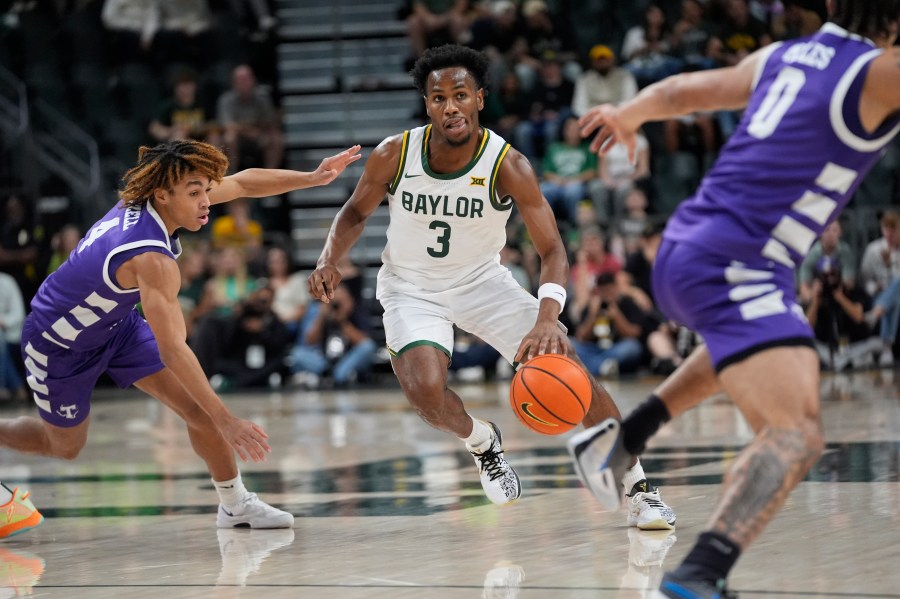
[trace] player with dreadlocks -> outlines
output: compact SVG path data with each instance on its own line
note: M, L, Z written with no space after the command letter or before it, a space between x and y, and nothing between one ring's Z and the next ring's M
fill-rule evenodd
M248 169L226 177L227 158L217 147L188 139L140 149L137 164L124 175L120 202L89 230L67 261L44 281L31 304L33 310L24 323L22 339L28 382L41 417L0 418L0 445L22 452L74 460L85 444L88 431L91 393L100 375L106 373L122 388L133 385L169 406L185 420L193 449L206 463L221 502L216 521L220 528L243 526L254 528L283 528L293 526L293 515L267 505L245 489L238 471L234 451L244 460L262 461L270 450L265 431L256 424L233 416L208 383L200 364L186 343L186 327L178 300L180 273L175 261L181 252L177 229L199 230L208 221L210 205L245 197L264 197L329 183L359 157L359 145L324 160L313 173L274 169ZM144 318L134 309L140 301Z

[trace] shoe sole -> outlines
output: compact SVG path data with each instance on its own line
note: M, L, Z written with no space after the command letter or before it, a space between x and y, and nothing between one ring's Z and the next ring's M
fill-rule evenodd
M654 530L675 530L675 522L674 520L670 522L663 519L658 519L641 524L637 524L636 527L641 530L651 531Z
M27 518L15 524L2 528L12 531L5 534L0 534L0 538L9 538L26 532L38 526L43 522L44 518L39 512L36 511Z
M626 492L619 482L627 467L630 457L625 451L619 451L620 424L615 418L610 418L575 435L567 443L567 449L574 462L576 472L584 485L607 511L614 511L621 507Z

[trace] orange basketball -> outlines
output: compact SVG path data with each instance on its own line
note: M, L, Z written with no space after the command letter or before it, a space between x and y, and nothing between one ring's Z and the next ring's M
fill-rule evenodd
M590 405L592 394L591 382L585 370L575 361L563 355L557 354L544 354L536 357L521 365L513 378L510 389L510 403L516 415L525 426L538 433L550 435L562 434L572 429L582 421Z

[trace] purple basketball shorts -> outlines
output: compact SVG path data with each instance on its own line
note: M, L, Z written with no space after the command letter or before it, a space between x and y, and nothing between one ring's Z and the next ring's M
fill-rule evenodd
M653 271L653 291L659 307L667 317L697 332L703 337L717 372L767 348L782 346L813 346L813 333L800 306L796 303L795 276L792 269L759 256L739 259L713 253L698 244L679 242L664 239L659 249Z
M155 338L148 324L135 310L110 328L107 342L101 346L85 350L74 347L66 349L42 337L42 331L36 330L31 317L26 318L22 338L22 348L27 374L27 381L42 418L51 424L62 427L73 427L83 422L90 412L90 398L99 377L105 372L120 388L126 388L135 382L164 368Z

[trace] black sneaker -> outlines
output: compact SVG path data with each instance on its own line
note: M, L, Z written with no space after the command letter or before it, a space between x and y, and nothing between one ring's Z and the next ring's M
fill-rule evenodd
M720 580L714 585L706 581L684 579L672 572L668 572L664 576L658 592L658 597L677 599L737 599L739 595L726 589L726 580Z
M509 503L519 498L521 494L521 486L519 478L514 470L504 458L499 428L493 423L487 422L492 431L492 437L490 445L487 449L479 452L467 444L467 448L473 456L479 471L481 483L485 493L492 503L502 505Z

